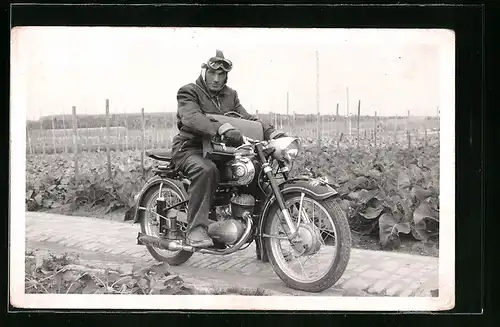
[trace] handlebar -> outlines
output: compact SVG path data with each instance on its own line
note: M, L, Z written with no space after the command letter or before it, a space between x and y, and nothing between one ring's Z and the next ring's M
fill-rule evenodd
M259 144L267 145L268 141L260 140L253 139L249 137L247 137L243 135L243 144L234 148L237 150L246 146L251 145L255 145L261 143ZM228 146L225 143L221 142L222 143L216 142L212 142L215 144L222 146L224 148ZM221 136L221 141L224 141L224 136Z

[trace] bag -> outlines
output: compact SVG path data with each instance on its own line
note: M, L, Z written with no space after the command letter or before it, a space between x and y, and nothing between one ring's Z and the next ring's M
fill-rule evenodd
M258 121L253 121L235 117L226 116L219 114L205 114L213 120L217 121L221 123L228 123L241 131L243 135L252 139L260 140L264 140L264 130L262 124Z

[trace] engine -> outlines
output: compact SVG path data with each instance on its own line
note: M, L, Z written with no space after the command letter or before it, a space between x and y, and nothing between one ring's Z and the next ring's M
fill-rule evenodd
M222 177L226 181L230 182L235 185L246 185L250 184L253 180L255 176L256 172L255 166L251 159L247 157L241 156L237 156L236 158L228 162L225 166L225 170Z
M246 225L245 218L249 217L253 214L255 203L255 199L252 195L246 194L242 194L233 197L230 202L230 206L223 209L223 212L231 214L231 218L224 219L222 216L219 221L209 225L207 232L210 237L220 243L231 245L236 243L240 239L244 232Z

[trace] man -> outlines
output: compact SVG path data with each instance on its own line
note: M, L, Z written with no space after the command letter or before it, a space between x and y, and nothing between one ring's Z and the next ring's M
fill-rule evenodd
M201 74L195 83L188 84L180 88L177 93L178 109L177 116L179 133L173 138L172 157L173 164L190 179L191 183L188 191L190 195L187 215L189 224L186 236L186 242L190 245L198 247L212 246L213 242L206 232L209 224L208 216L219 181L219 172L215 164L203 156L203 139L209 139L219 135L224 136L226 145L237 147L243 143L242 132L227 123L214 122L205 113L218 114L223 114L230 111L236 111L245 119L257 121L257 118L249 114L240 103L237 92L227 86L228 74L232 69L232 62L224 57L222 51L217 50L216 55L203 64ZM262 123L265 140L285 135L275 130L271 125Z

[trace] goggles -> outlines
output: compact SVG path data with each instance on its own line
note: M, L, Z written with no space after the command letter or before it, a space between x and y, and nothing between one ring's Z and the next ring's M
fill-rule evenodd
M231 61L227 59L223 59L214 57L215 58L211 58L207 63L206 66L214 70L222 69L226 72L228 72L232 70L232 63Z

